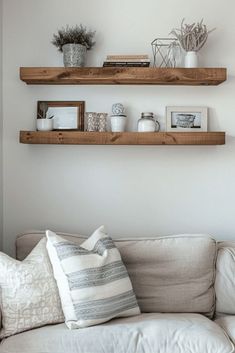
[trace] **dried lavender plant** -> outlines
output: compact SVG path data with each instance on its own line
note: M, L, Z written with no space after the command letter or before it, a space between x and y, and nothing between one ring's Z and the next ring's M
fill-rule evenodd
M208 30L206 25L203 24L203 18L200 22L191 24L192 25L186 24L184 23L185 19L183 19L181 23L181 28L179 29L173 29L170 34L175 36L178 40L181 46L186 52L193 51L197 52L198 51L203 47L207 40L208 36L211 32L215 30L215 28L211 30Z
M56 46L60 52L64 51L62 49L63 45L68 44L80 44L86 46L87 50L89 50L96 44L93 40L94 34L95 36L95 31L87 30L87 28L82 25L77 25L73 27L69 27L67 24L67 26L60 29L57 34L54 34L53 37L52 44Z

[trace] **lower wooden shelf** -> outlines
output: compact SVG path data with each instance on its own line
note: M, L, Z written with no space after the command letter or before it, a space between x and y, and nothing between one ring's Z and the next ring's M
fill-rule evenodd
M92 132L70 131L20 131L20 142L26 144L43 144L76 145L221 145L225 144L225 132L146 132L148 133L130 132L117 133L107 132Z

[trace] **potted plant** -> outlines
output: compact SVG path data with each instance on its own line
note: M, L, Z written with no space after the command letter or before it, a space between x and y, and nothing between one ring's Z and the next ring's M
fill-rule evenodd
M181 23L181 29L173 29L171 33L173 35L177 38L182 48L186 52L185 61L185 67L191 68L194 67L198 67L198 59L197 52L203 47L207 40L208 36L214 29L208 30L206 25L203 24L203 18L200 22L191 24L185 24L183 19Z
M42 131L49 131L53 130L53 122L52 118L55 116L51 115L48 115L48 105L44 102L39 102L38 104L37 123L37 130Z
M71 27L67 26L59 30L58 29L58 33L53 35L52 44L56 46L60 52L63 52L64 66L67 67L81 67L85 66L87 49L88 51L96 44L93 40L95 33L94 31L88 30L82 25Z

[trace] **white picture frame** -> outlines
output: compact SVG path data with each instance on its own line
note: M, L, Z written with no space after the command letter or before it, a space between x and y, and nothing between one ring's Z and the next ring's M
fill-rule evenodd
M166 131L175 132L206 132L208 129L208 107L186 106L166 106Z

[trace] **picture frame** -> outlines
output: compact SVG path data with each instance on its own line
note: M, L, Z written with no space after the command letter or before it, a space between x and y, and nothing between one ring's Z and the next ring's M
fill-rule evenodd
M37 118L41 118L41 110L42 104L47 106L46 117L50 119L53 115L53 130L75 130L84 131L84 123L85 105L85 101L37 101Z
M175 132L206 132L208 128L208 107L186 106L167 106L166 109L166 131Z

